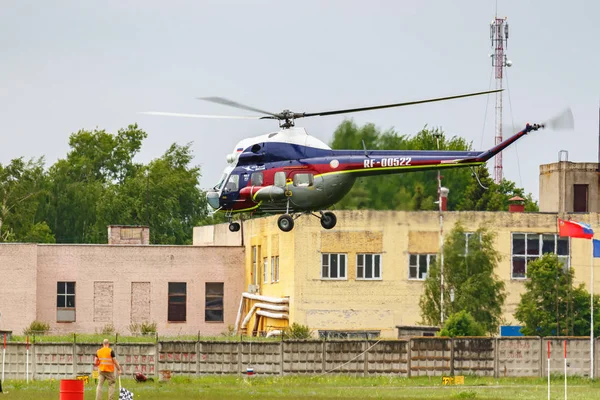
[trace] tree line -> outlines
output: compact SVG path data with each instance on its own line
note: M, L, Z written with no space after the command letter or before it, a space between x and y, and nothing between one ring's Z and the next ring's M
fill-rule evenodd
M159 157L145 164L134 161L147 135L134 123L112 135L104 130L81 130L69 136L69 153L48 168L44 168L44 158L25 160L22 156L5 165L0 164L0 241L51 243L107 243L107 226L113 224L150 225L151 243L168 244L191 244L193 227L203 223L207 218L206 197L199 187L200 168L191 164L193 158L191 143L184 145L173 144Z

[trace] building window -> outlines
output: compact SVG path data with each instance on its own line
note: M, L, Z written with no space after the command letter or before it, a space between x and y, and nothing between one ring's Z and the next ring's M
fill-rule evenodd
M263 260L263 281L264 283L268 283L268 258L265 257Z
M279 280L279 256L273 256L275 257L271 257L271 282L278 282Z
M258 259L258 246L252 246L252 279L251 279L253 284L256 285L258 284L258 277L257 279L258 271L258 265L257 267Z
M205 321L210 322L224 322L224 283L220 282L205 282Z
M425 280L427 276L430 265L436 260L437 254L409 254L409 279L414 280Z
M186 322L186 282L168 282L168 322Z
M574 184L574 199L573 212L588 212L588 184Z
M57 282L57 322L75 322L75 282Z
M263 179L264 177L263 172L253 172L251 176L251 185L254 186L261 186L263 183Z
M346 254L325 253L327 254L322 254L322 272L321 279L346 279Z
M356 277L357 279L374 280L381 280L381 254L357 254L357 268Z
M473 247L475 241L481 241L481 234L477 232L465 232L465 251L464 256L466 257L469 253L469 246Z
M527 277L527 267L528 263L535 260L545 253L550 253L557 254L564 267L569 267L570 244L567 237L561 237L556 234L518 233L512 233L512 268L511 275L512 279L523 279Z

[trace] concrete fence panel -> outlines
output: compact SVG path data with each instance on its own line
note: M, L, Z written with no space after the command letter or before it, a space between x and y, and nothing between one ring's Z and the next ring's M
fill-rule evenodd
M247 368L252 368L255 374L269 375L276 374L281 374L281 343L243 342L241 345L241 366L242 372L246 372Z
M541 376L542 372L542 360L541 339L536 337L504 337L496 339L498 348L497 355L497 376L502 377L534 377Z
M95 356L97 352L102 346L95 344L75 344L75 373L78 375L90 375L95 368L94 367L94 362ZM116 351L117 360L122 361L113 345L112 349Z
M410 352L410 376L437 376L450 375L451 371L451 354L452 340L447 338L425 337L420 338L412 338Z
M236 374L241 372L240 344L236 342L199 342L199 373L204 374Z
M282 342L283 357L282 362L282 374L314 374L323 372L324 350L324 343L321 341L301 341L297 342Z
M165 371L169 371L173 374L189 375L197 373L197 359L196 342L188 342L179 341L175 342L158 342L158 372Z
M324 343L325 351L325 367L323 372L353 374L357 374L366 375L365 353L367 347L366 342L360 341L328 341Z
M27 379L27 345L24 343L8 343L5 351L4 372L5 379ZM33 370L35 363L32 346L29 347L29 378L32 379L34 375L34 370Z
M453 370L455 375L467 375L469 374L481 376L494 376L495 364L495 348L496 340L493 338L455 338L453 341Z
M564 341L567 340L567 375L572 375L589 377L590 373L590 342L589 338L567 338L549 337L542 340L542 360L543 375L547 377L547 370L548 366L547 359L548 342L550 342L550 373L564 375Z
M74 378L76 375L75 367L74 344L41 343L33 346L35 353L35 379L55 379Z
M117 359L122 366L124 375L129 375L131 378L135 373L140 372L147 376L152 375L157 375L157 364L156 345L152 343L129 343L125 344L119 344L115 349Z
M368 374L381 375L387 374L390 375L408 377L409 342L405 340L392 341L368 342L368 347L374 346L366 353L367 365L366 370Z

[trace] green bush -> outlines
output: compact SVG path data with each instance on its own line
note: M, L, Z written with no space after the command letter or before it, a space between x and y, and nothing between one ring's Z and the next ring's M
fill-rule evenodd
M48 333L50 329L50 328L49 324L42 321L34 320L29 326L28 328L24 329L23 334L26 335L44 335Z
M286 328L283 333L284 338L291 339L306 339L311 338L311 334L310 330L308 326L299 324L294 322L291 326Z
M467 311L463 310L451 315L445 323L443 328L440 333L440 336L450 337L465 336L485 336L485 329L479 324L475 320Z
M140 331L142 335L146 335L155 334L157 331L157 323L155 322L150 323L148 322L142 322L140 326Z
M102 329L101 334L104 335L108 335L110 336L114 334L115 332L115 328L113 324L106 324Z

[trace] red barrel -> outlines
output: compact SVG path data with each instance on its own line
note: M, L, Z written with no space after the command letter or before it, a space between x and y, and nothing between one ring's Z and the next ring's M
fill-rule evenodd
M84 400L84 382L81 380L72 380L66 379L60 381L60 400Z

